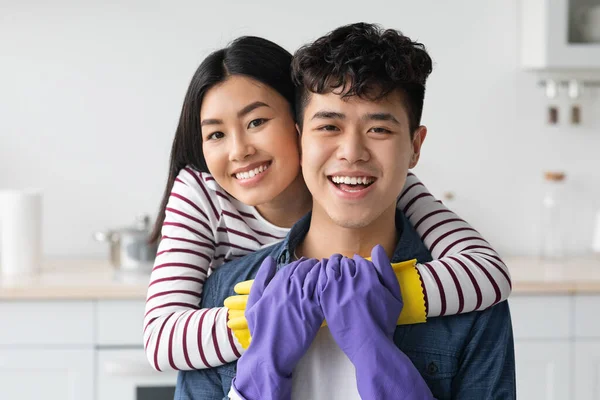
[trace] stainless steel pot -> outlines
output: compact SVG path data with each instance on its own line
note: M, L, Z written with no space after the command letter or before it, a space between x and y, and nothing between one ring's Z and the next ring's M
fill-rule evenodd
M136 220L136 224L132 226L119 229L102 232L95 232L94 237L97 241L108 242L110 245L110 259L113 266L120 270L131 272L151 273L156 255L157 249L157 244L150 244L148 240L151 228L150 219L149 215L139 215Z

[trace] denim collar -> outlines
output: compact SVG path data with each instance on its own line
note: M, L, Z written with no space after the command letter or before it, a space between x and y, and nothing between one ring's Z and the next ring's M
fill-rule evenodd
M304 239L309 231L312 212L309 212L294 224L284 240L276 260L279 266L290 263L293 259L293 255L297 247Z
M295 250L304 239L309 231L312 212L309 212L298 221L293 226L282 243L279 253L276 259L279 266L285 265L289 263L294 259L293 255ZM395 223L398 235L398 241L391 262L397 262L404 261L406 250L415 246L415 236L410 234L410 230L406 229L409 222L401 210L396 209ZM336 252L332 250L332 255ZM421 242L419 237L419 242Z

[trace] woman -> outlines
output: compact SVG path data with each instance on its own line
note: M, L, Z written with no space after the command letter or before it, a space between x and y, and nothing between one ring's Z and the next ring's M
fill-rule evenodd
M289 71L292 56L276 44L257 37L241 37L226 48L213 53L204 60L193 77L187 92L172 149L169 178L153 238L162 237L148 291L144 329L145 349L150 362L156 370L172 369L187 370L214 367L239 359L244 347L227 326L228 312L226 308L199 309L203 284L210 271L231 260L283 239L292 225L311 208L311 198L300 173L299 138L293 114L294 90ZM420 304L422 316L440 316L485 309L507 298L510 292L510 279L506 267L495 252L475 230L436 200L411 172L397 204L409 219L436 260L415 266L407 276L399 278L401 288L415 284L422 287L412 300L405 298L405 303Z

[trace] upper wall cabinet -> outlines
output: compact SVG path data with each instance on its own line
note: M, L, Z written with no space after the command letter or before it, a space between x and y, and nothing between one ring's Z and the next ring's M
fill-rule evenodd
M600 70L600 0L520 0L521 8L521 61L523 68L534 70Z

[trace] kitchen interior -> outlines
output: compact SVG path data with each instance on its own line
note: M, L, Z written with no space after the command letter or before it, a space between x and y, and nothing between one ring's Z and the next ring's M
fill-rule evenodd
M374 1L305 1L296 6L272 0L205 3L127 0L116 3L64 0L49 2L0 0L0 320L0 399L155 400L173 398L176 372L154 372L144 355L141 331L147 285L156 249L145 241L155 219L166 178L170 147L188 82L203 57L240 35L252 34L272 39L290 51L340 25L363 20L399 30L425 44L435 63L427 86L423 122L430 130L415 172L432 193L469 222L500 252L512 275L511 307L517 370L517 391L519 399L600 399L600 65L600 0Z

